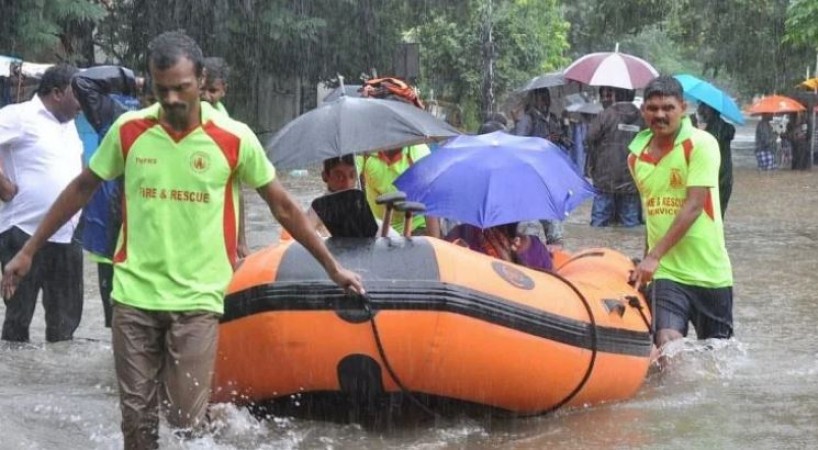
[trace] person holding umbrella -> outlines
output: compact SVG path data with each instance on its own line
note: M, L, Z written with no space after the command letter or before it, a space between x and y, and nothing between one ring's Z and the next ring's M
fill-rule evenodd
M561 122L554 113L550 112L551 100L551 96L548 88L540 88L532 91L529 95L524 113L517 120L512 134L519 136L534 136L546 139L566 149L570 148L570 142Z
M633 103L634 90L611 87L604 90L613 94L614 104L603 97L603 105L609 105L595 119L591 124L586 138L587 150L586 171L592 179L597 192L594 198L591 216L591 226L604 227L617 223L625 227L633 227L641 225L642 221L638 191L628 168L628 145L634 137L645 126L639 110Z
M784 137L790 142L792 150L792 170L808 170L810 166L808 134L808 124L804 112L790 113L790 119L787 124L787 129Z
M512 134L519 136L531 136L543 138L553 143L568 152L571 147L571 143L567 132L555 114L550 111L551 101L551 96L548 88L543 87L532 90L528 97L527 103L524 112L516 121ZM541 222L545 232L548 244L562 245L563 239L563 226L562 221L553 221L543 220Z
M775 152L777 139L777 135L773 129L771 121L773 116L771 113L763 113L755 131L755 151L758 169L764 171L773 170L776 168L775 159Z
M629 145L628 163L640 192L646 216L647 246L645 255L634 271L632 280L637 290L651 282L649 291L655 303L655 343L658 347L687 335L689 322L693 322L698 339L729 338L733 335L732 309L733 305L731 263L725 246L723 226L718 199L719 148L716 139L708 133L693 126L685 111L687 107L680 82L673 77L661 76L650 82L644 89L643 117L649 128L639 133Z
M682 84L685 98L699 102L696 115L697 125L715 137L719 144L721 159L719 173L719 188L721 212L723 218L732 190L732 160L731 143L735 135L735 128L724 120L725 118L736 124L744 124L744 118L740 109L732 97L711 83L690 74L681 74L673 76Z
M417 144L378 152L372 155L366 154L358 159L361 179L370 207L377 217L384 217L385 206L376 203L376 199L383 194L398 191L392 182L419 160L430 155L430 150L426 144ZM403 81L393 78L367 80L362 89L362 96L406 102L423 110L423 105L414 90ZM410 224L412 234L436 237L441 237L439 221L436 217L416 215ZM404 233L404 223L401 217L394 215L391 225L398 233Z
M733 178L731 143L735 136L735 127L723 120L720 114L712 107L705 103L700 103L697 109L698 123L699 127L711 134L718 141L720 153L719 182L719 199L722 218L724 217L732 190Z
M552 257L548 249L540 240L539 236L523 233L519 223L514 222L484 229L465 223L456 226L444 237L448 241L480 253L537 270L549 272L553 269Z
M553 143L536 137L521 137L497 131L489 134L457 137L447 142L438 150L409 169L395 181L395 186L407 194L407 199L423 203L428 213L460 222L447 236L448 240L464 244L473 250L547 271L551 264L547 247L537 238L526 231L523 222L545 219L555 220L563 218L583 202L593 196L594 190L587 181L576 169L569 157Z

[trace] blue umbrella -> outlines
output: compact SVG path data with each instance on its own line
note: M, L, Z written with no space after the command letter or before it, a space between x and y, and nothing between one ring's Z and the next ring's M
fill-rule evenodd
M515 136L499 131L493 133L474 136L461 135L450 140L437 151L417 162L394 182L396 187L407 194L407 199L424 203L429 215L453 219L483 228L520 221L544 219L561 220L584 200L593 197L595 191L580 173L577 167L559 147L542 138Z
M733 122L739 124L744 124L744 120L743 115L734 100L727 94L706 81L700 79L694 76L686 74L674 76L682 85L686 97L702 102L710 106L727 118Z

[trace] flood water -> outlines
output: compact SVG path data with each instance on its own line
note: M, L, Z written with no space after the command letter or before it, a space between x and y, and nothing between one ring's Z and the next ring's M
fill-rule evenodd
M542 417L512 420L456 417L382 429L282 417L259 421L246 411L227 404L214 407L223 429L216 435L181 444L162 427L162 448L230 449L383 448L439 449L460 448L578 449L583 448L639 449L744 448L812 448L818 419L818 350L814 345L818 320L814 290L818 259L818 173L783 170L770 173L757 173L752 152L753 127L742 127L734 144L735 184L726 219L726 235L735 275L735 340L709 343L688 339L669 349L670 365L667 371L651 373L639 393L629 401L561 411ZM96 267L86 260L86 311L74 342L45 345L42 309L37 309L31 343L20 346L0 345L0 449L121 449L120 421L109 334L103 326L102 310L96 288ZM590 203L573 213L566 227L567 247L574 250L592 246L610 246L634 257L642 254L643 230L591 229L588 225ZM249 242L256 249L275 241L279 228L271 223L271 216L251 192L249 204ZM299 200L305 203L323 191L315 176L308 178L282 178Z

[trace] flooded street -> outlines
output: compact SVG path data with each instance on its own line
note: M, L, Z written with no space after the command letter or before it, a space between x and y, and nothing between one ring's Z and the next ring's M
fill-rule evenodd
M175 440L163 425L161 441L164 448L228 449L385 448L439 449L456 448L574 449L587 448L633 449L748 448L809 448L814 440L818 411L818 353L814 343L818 319L813 284L818 277L818 173L783 170L767 173L757 173L752 147L754 122L740 129L734 145L735 183L725 222L726 238L735 274L735 339L725 342L698 342L690 338L669 349L671 359L669 371L651 373L636 397L625 402L563 411L551 415L520 420L453 418L379 429L282 417L259 422L244 409L218 404L214 411L221 428L218 434L183 444ZM96 287L96 266L86 259L86 298L84 318L73 342L45 345L42 307L36 312L30 345L0 344L0 449L121 449L120 419L109 333L103 326L103 313ZM643 229L589 228L590 201L571 215L566 226L566 248L574 250L595 246L612 247L632 256L642 256ZM254 193L247 192L249 245L256 250L275 241L280 230ZM304 205L324 191L313 169L308 177L281 176L285 183Z

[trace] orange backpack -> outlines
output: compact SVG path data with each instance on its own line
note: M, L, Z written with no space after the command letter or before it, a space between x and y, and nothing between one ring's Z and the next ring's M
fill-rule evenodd
M394 95L422 109L424 108L423 104L412 87L403 81L396 78L387 77L383 78L371 79L365 82L361 90L365 92L369 96L376 98L384 98L390 95Z

